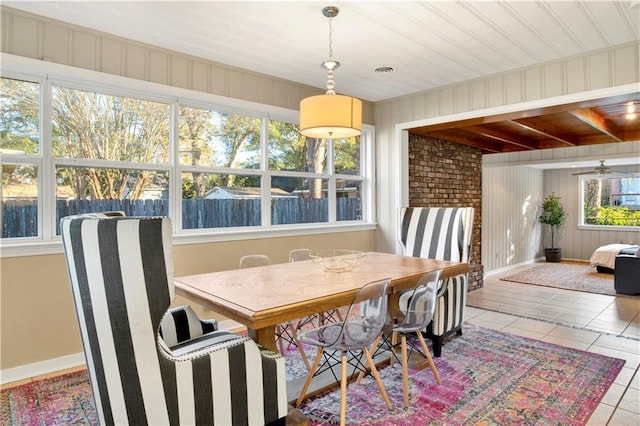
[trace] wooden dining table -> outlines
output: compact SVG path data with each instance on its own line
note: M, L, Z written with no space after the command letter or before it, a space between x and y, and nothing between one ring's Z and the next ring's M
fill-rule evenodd
M367 283L382 279L390 278L391 301L402 291L413 287L424 273L442 268L442 279L469 272L469 265L465 263L429 259L368 251L361 264L351 271L338 273L322 270L312 260L214 272L174 278L177 294L201 304L206 307L246 326L250 337L264 347L276 351L275 328L279 324L349 305L357 291Z

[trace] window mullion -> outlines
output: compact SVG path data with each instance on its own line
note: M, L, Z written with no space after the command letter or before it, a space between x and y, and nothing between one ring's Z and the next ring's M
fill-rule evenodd
M170 167L169 176L170 182L168 198L169 198L169 216L172 217L174 235L182 230L182 169L179 158L179 130L180 106L178 102L171 102L169 112L169 142L170 154L169 161Z
M334 140L329 138L328 143L327 168L328 178L329 176L328 183L327 193L328 201L328 223L337 223L336 202L336 181L334 167L334 157L335 153L334 146Z
M264 117L261 121L261 151L261 188L261 226L268 228L272 227L271 216L271 173L269 169L269 119Z
M56 191L55 164L53 158L53 152L52 121L53 117L52 106L52 88L50 80L46 79L41 82L40 99L40 144L39 177L38 193L39 203L42 207L38 209L38 235L45 240L50 240L56 237Z

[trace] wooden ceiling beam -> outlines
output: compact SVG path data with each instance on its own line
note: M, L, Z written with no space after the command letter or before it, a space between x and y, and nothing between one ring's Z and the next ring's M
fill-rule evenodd
M483 117L474 118L425 126L418 127L408 130L439 131L476 125L489 124L509 120L514 120L535 117L581 109L626 102L629 101L637 101L639 93L631 93L629 94L621 95L600 99L593 99L567 104L549 106L526 110L506 113Z
M570 114L602 133L614 139L615 141L620 142L624 141L624 138L620 135L621 133L614 125L608 124L604 118L594 111L590 109L581 109L577 110L569 111Z
M445 132L430 132L427 134L420 134L423 136L436 138L470 146L478 148L490 153L496 153L503 152L502 145L493 142L487 141L478 141L471 139L467 137L461 137L452 135Z
M480 126L467 126L462 129L482 136L488 138L496 140L502 143L507 144L515 145L519 147L524 148L528 150L533 150L537 149L537 146L533 146L530 144L525 143L514 140L513 135L511 134L488 128Z
M519 119L515 120L510 120L511 123L527 130L544 136L550 139L558 141L567 146L575 146L579 145L578 141L574 138L548 124L537 119Z

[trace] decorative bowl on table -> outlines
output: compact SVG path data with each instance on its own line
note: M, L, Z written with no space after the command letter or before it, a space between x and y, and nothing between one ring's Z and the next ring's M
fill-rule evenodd
M360 265L366 257L366 252L352 250L330 249L332 250L320 250L310 253L310 257L315 265L327 272L337 272L335 273L349 272Z

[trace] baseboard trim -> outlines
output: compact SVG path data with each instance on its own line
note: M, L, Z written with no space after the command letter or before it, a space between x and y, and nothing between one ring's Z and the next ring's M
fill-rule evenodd
M484 277L490 277L494 275L500 274L517 268L535 263L540 261L544 259L544 257L538 257L530 260L511 265L485 272Z
M24 365L17 367L6 369L0 371L0 384L5 384L41 375L48 374L76 367L85 365L85 357L83 352Z
M62 357L41 361L12 368L0 370L0 384L4 385L10 383L46 374L51 374L60 371L84 365L86 364L84 353L80 352L75 354L67 355ZM241 324L232 320L224 320L219 322L219 329L226 330L240 330L246 328Z

